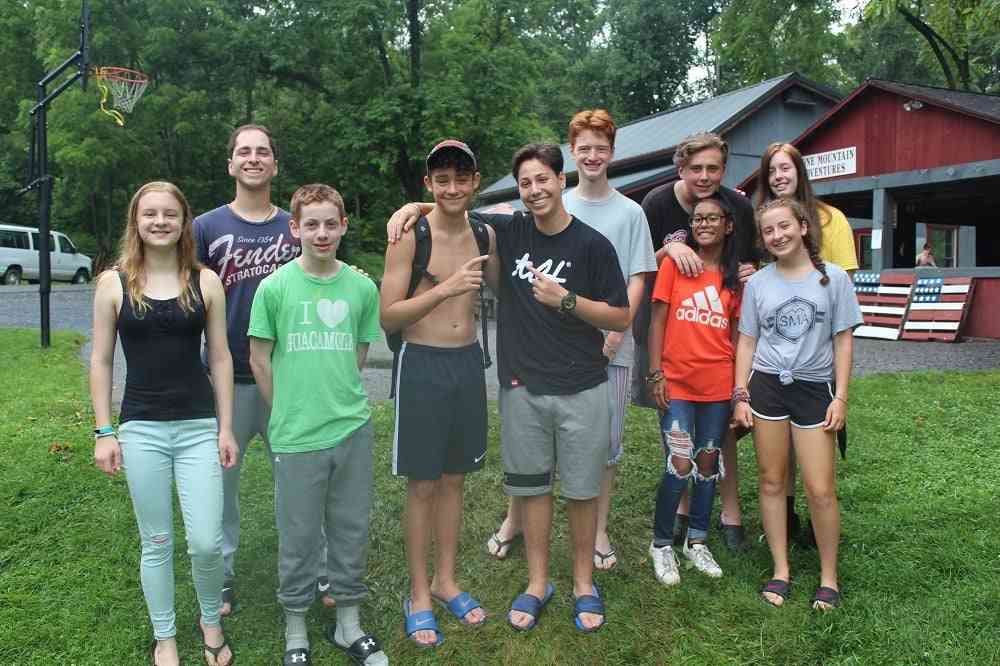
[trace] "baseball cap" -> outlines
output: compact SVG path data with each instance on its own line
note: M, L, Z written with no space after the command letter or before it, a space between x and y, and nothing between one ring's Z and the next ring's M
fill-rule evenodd
M478 164L475 155L469 146L465 143L456 139L446 139L435 145L428 154L425 161L425 167L430 170L429 164L433 156L442 150L453 149L459 150L472 159L474 168L478 170Z

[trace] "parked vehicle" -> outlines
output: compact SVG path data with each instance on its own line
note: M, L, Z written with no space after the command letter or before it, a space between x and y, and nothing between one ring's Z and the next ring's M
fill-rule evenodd
M40 237L39 230L35 228L13 225L0 224L0 281L7 285L18 285L23 280L39 280L39 254L38 249ZM52 279L82 284L90 281L92 274L92 259L80 253L67 235L53 230L50 241L50 262Z

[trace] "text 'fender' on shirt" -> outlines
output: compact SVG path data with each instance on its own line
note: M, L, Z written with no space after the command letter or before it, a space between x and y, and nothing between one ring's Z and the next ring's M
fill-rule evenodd
M302 250L299 246L286 239L284 234L266 235L258 237L237 237L233 234L225 234L212 241L208 248L209 255L215 265L215 269L222 279L224 288L228 289L235 283L248 278L261 278L270 274L280 266L297 257ZM215 253L221 249L221 254L217 257Z

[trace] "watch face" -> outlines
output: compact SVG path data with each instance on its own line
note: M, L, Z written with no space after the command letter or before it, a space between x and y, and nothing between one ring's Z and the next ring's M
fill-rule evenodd
M576 301L576 294L572 292L568 292L562 299L560 305L560 310L563 312L570 312L575 309Z

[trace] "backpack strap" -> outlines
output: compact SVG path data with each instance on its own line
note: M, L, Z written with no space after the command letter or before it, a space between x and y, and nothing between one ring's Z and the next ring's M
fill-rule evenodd
M477 214L470 213L468 218L476 240L480 256L490 254L490 241L489 232L485 224ZM484 368L492 367L492 360L489 351L489 343L487 321L485 290L485 284L480 287L479 297L480 301L480 316L482 345L484 357Z
M427 270L429 265L431 253L432 238L429 223L425 216L421 216L414 227L415 245L410 280L405 299L411 298L424 277L434 285L438 284L439 280ZM395 398L395 390L399 367L399 347L393 350L393 358L389 399ZM392 335L401 336L401 331Z

